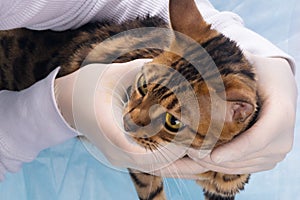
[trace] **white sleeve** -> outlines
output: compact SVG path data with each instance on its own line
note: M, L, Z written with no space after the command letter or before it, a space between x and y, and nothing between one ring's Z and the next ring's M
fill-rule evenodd
M108 19L120 22L127 19L135 18L140 15L160 15L165 18L167 17L167 9L168 7L167 0L121 0L42 0L0 0L0 30L10 29L24 27L40 30L45 29L59 30L73 29L81 26L91 21Z
M26 27L39 30L43 29L64 30L79 27L91 21L110 19L121 22L127 19L132 19L140 15L144 16L148 14L152 16L157 14L168 21L168 0L90 0L42 0L0 0L0 30L21 27ZM264 38L243 26L243 20L236 14L229 12L220 12L214 8L212 4L207 0L196 0L196 3L204 18L208 23L212 24L213 27L239 44L241 48L255 54L268 57L282 57L288 60L294 72L295 69L295 63L292 57L288 55Z
M230 12L225 11L221 12L215 9L212 5L208 0L199 0L196 1L198 8L202 13L204 18L208 23L212 24L212 28L217 30L237 43L241 49L249 51L253 54L265 57L280 57L286 59L289 63L293 72L295 73L295 60L289 55L284 52L265 38L245 27L243 21L237 14Z
M37 156L40 151L49 147L63 142L77 135L77 134L65 121L57 108L54 98L53 83L58 70L56 68L48 77L28 88L19 92L4 90L0 91L0 171L0 180L4 178L4 174L8 171L13 172L18 171L23 162L30 162Z

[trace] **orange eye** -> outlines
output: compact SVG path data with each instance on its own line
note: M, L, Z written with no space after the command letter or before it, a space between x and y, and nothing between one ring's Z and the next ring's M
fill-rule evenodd
M183 126L182 122L175 117L169 113L166 113L165 120L165 126L169 131L176 132Z
M139 92L142 96L145 96L147 94L148 90L146 81L144 75L141 75L138 79L137 84L137 88Z

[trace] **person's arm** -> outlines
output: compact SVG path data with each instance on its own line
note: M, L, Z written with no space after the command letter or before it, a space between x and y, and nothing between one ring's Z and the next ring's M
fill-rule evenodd
M117 0L72 0L68 1L60 0L46 0L42 1L36 0L0 0L0 13L1 18L0 25L0 30L10 29L24 27L39 30L50 29L59 31L77 28L91 21L108 20L113 20L120 22L130 19L134 19L138 16L155 15L159 15L167 19L168 17L168 1L164 0L144 0L140 1L124 0L121 1Z
M0 91L0 160L0 180L2 180L6 172L14 172L18 171L23 163L33 161L40 151L49 147L63 142L68 139L76 136L77 134L66 122L63 115L61 115L54 97L54 80L57 70L55 70L47 78L42 80L25 90L18 92L4 90ZM123 21L121 15L126 19L132 17L136 17L137 13L143 12L145 6L148 7L154 2L146 1L143 3L132 1L132 8L129 1L117 1L103 0L99 1L89 0L70 0L72 1L50 0L41 1L35 0L0 0L0 30L5 30L25 27L40 30L48 29L59 30L66 30L72 28L76 28L92 20L111 19ZM130 12L124 11L124 2L129 10L139 5L139 8L132 14L125 14ZM158 9L151 9L151 14L164 13L163 7L159 6ZM123 11L118 13L121 9Z
M43 80L38 82L31 87L20 92L3 90L0 91L0 172L0 180L3 180L6 172L15 172L19 170L23 162L30 162L37 156L40 151L49 147L63 142L77 135L77 134L63 119L54 100L53 86L54 79L59 69L55 69L48 77Z
M232 174L237 174L250 173L267 170L274 168L278 163L284 159L287 154L292 148L293 144L297 98L297 89L295 79L289 64L284 58L269 58L248 54L247 57L252 62L256 69L258 76L258 84L260 92L265 98L258 121L248 130L243 133L232 141L216 149L208 156L203 159L194 151L189 153L193 159L200 161L201 165L212 170Z
M265 99L259 119L251 128L232 141L212 151L210 155L203 158L203 153L191 149L188 154L202 166L198 167L194 164L192 165L194 169L200 169L204 168L225 173L234 174L250 173L260 171L268 170L274 168L278 162L282 161L291 149L293 144L295 121L297 98L297 89L294 76L295 68L295 62L293 58L285 53L263 37L252 31L244 27L242 19L234 13L226 12L220 12L214 9L207 0L198 1L198 8L208 13L203 17L217 30L238 43L248 59L254 65L258 76L258 82L259 90ZM169 176L174 176L168 171L177 164L170 165L170 167L155 173ZM190 170L193 172L184 171L187 173L182 177L198 177L191 174L196 171ZM205 5L209 7L204 9Z
M227 12L218 12L206 16L207 21L212 24L212 27L238 43L241 49L245 51L246 56L256 69L258 77L258 84L260 92L265 99L259 119L252 128L230 142L214 150L209 157L201 160L201 156L197 156L197 152L191 150L190 155L194 160L199 160L202 166L217 171L228 173L249 173L271 169L275 167L277 163L281 161L292 148L295 122L297 91L295 79L293 75L295 71L295 62L293 58L285 53L263 37L243 26L243 22L237 15ZM198 7L201 11L201 2Z
M40 151L49 147L63 142L68 139L76 136L77 134L66 122L64 118L61 114L54 97L54 80L57 70L56 70L47 78L42 80L25 90L18 92L4 90L0 91L0 110L1 114L0 131L0 179L2 179L7 171L14 172L19 170L23 162L30 162L37 156ZM96 1L86 0L56 1L50 0L46 1L28 0L0 0L0 30L5 30L25 27L40 30L46 29L61 30L76 28L90 21L112 19L121 21L125 19L134 18L146 8L143 7L149 7L154 1L146 1L142 3L137 1L110 1L106 0ZM151 9L150 14L164 13L164 7L158 6L158 9ZM132 13L124 9L124 2L129 11L136 6L140 7ZM69 106L73 103L69 102Z
M91 21L112 20L120 22L140 16L144 16L148 15L152 16L157 15L168 21L168 0L145 0L141 1L127 0L120 1L118 0L70 0L72 1L50 0L41 1L35 0L0 0L0 13L1 18L0 25L0 30L4 30L23 27L39 30L49 29L60 30L75 29ZM214 8L208 0L196 0L197 6L204 18L208 23L212 24L212 28L214 28L238 43L242 49L246 50L253 54L265 57L282 57L288 60L293 70L295 65L293 59L288 55L264 38L252 31L244 27L242 19L237 15L231 12L220 12Z
M22 1L0 1L2 10L1 15L6 16L1 18L0 25L0 29L8 29L20 27L27 27L35 29L45 29L64 30L70 28L75 28L86 23L86 22L99 20L111 17L115 19L121 19L121 21L126 19L135 17L138 15L148 14L153 15L159 13L163 18L167 19L168 14L167 9L168 5L166 0L162 1L157 1L154 6L153 1L146 0L141 2L135 3L136 7L127 7L128 9L122 11L122 3L130 2L128 1L97 1L97 3L93 2L87 11L84 2L90 2L88 1L70 1L70 3L62 1L43 1L43 3L38 3L41 1L33 1L26 0ZM182 172L182 176L190 177L197 173L200 173L206 170L197 163L190 160L182 160L170 166L175 168L174 174L169 169L165 169L165 172L171 173L171 175L177 174L178 171ZM219 15L219 11L215 10L208 1L203 0L201 1L197 1L198 7L202 12L206 20L212 23L215 16ZM219 22L222 26L227 23L229 26L236 24L241 28L239 29L249 31L239 23L239 18L232 14L225 13L227 17L222 20L222 16ZM102 124L106 129L115 128L115 137L118 131L114 121L111 121L112 125L106 121ZM274 56L283 57L293 63L292 59L281 51L279 53L267 55L270 56ZM30 12L25 12L31 14L27 16L17 14L26 8ZM124 146L130 146L126 140L119 140L115 138L120 145L123 141ZM197 160L199 156L191 153L192 157ZM57 11L55 9L58 5L60 12L56 15ZM237 38L236 39L239 44L244 43ZM70 12L74 6L76 12ZM110 8L110 11L104 12L106 8ZM255 36L256 39L252 39L253 43L257 40L257 36ZM189 163L189 167L185 166L186 161ZM217 30L219 26L213 24ZM101 106L109 105L107 102ZM291 115L295 112L291 109ZM278 49L274 46L276 53ZM103 2L107 3L105 7ZM287 96L293 96L291 93ZM120 163L124 165L121 161L117 161ZM193 166L193 170L189 170ZM130 1L133 3L137 1ZM288 133L291 135L292 131ZM82 5L82 9L79 5ZM242 47L246 49L248 47ZM285 145L284 141L282 144ZM261 48L257 46L256 48Z
M127 0L120 1L118 0L70 0L72 1L50 0L41 1L35 0L2 0L0 3L1 6L0 10L1 14L0 29L3 30L24 27L39 30L49 29L60 30L75 29L91 21L112 20L122 22L129 19L133 19L139 16L144 16L148 15L152 16L157 15L168 21L168 0L145 0L141 1ZM267 40L256 33L244 27L242 19L237 15L231 12L220 12L214 8L208 0L198 0L196 3L205 20L214 28L238 43L242 49L246 50L253 54L265 57L281 57L286 58L294 71L295 64L292 58Z
M182 159L175 162L170 166L155 172L155 174L167 176L176 176L188 178L192 177L197 178L196 174L201 173L209 169L229 173L249 173L271 169L280 161L281 161L290 150L293 142L293 132L295 120L297 91L293 73L295 69L295 62L292 58L263 37L243 26L243 22L238 15L228 12L218 12L207 0L197 1L198 7L204 17L213 27L228 37L237 42L240 47L244 50L247 57L257 69L259 89L264 95L266 99L261 116L256 124L249 130L233 141L213 151L211 155L203 159L203 153L192 150L188 153L190 157L200 162L196 163L187 158ZM285 119L289 121L285 123L279 123L282 119L282 112L288 113ZM103 123L103 126L109 127L111 123ZM284 78L286 84L280 84ZM282 109L278 109L279 101ZM269 133L263 134L264 133L267 129ZM284 93L279 91L286 89ZM242 151L235 151L239 149Z

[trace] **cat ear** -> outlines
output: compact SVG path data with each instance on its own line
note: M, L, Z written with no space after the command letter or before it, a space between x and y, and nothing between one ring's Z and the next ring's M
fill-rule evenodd
M194 1L195 0L170 0L169 3L169 14L171 26L173 30L180 32L186 35L199 42L203 42L206 41L212 37L214 37L217 32L210 29L210 25L209 25L205 22L198 9Z
M253 105L249 103L241 101L227 101L227 105L226 120L228 122L235 122L240 123L245 121L254 113L255 109Z
M240 90L232 90L226 93L227 104L226 113L226 121L229 122L234 122L238 123L246 121L249 117L253 115L256 110L256 106L254 104L250 103L251 101L247 92Z

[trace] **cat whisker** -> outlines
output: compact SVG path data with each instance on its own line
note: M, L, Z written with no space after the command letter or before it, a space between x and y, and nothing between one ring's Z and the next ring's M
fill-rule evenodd
M126 89L123 85L120 85L120 86L123 90L125 94L125 99L126 97L125 102L128 102L130 98L130 93L129 95L130 91L129 90L128 92L129 88Z
M187 199L186 195L184 196L183 193L184 189L186 191L188 191L188 189L186 185L182 179L180 178L181 176L181 174L178 169L171 171L171 169L167 168L167 169L169 172L169 174L174 174L175 176L174 180L177 188L178 188L177 192L178 191L180 192L180 196L183 196L185 197L183 198ZM172 151L167 148L164 149L170 152L167 155L170 153L174 153ZM164 155L165 155L162 151L161 153ZM189 199L191 199L190 197Z
M183 196L183 194L182 187L180 186L186 187L183 181L184 180L178 179L180 176L179 170L175 169L175 171L171 171L171 169L167 167L166 169L168 170L169 174L174 174L176 178L177 179L174 179L176 186L179 189L176 191L179 191L181 196ZM166 158L166 160L171 160L165 156L169 155L167 154L166 154L162 151L160 151L160 148L157 148L159 152L162 156ZM156 144L157 147L162 146L161 144L157 143ZM171 153L173 152L166 148L165 149ZM167 185L166 186L168 187L168 182L166 182Z

